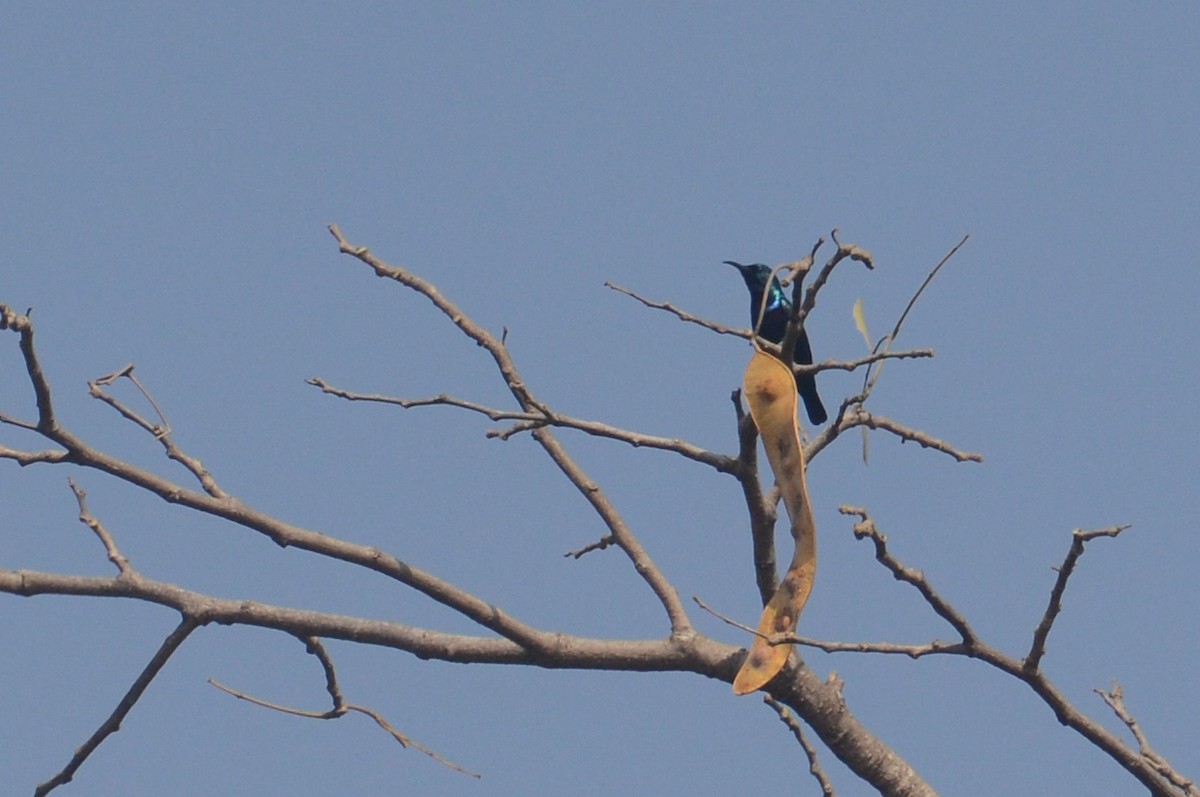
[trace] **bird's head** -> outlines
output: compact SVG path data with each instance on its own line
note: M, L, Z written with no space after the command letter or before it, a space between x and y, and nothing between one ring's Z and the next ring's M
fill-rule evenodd
M764 264L741 264L734 261L724 261L725 264L735 267L741 274L748 288L760 291L766 287L771 274L771 268Z

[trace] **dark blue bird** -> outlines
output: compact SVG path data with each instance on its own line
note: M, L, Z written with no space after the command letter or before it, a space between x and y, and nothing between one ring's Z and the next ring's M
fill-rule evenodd
M780 343L783 339L792 310L792 302L777 278L770 282L764 317L758 334L772 343ZM733 261L723 261L739 270L750 293L751 299L751 327L754 327L761 307L764 292L771 274L771 268L763 264L744 265ZM815 426L827 421L827 414L818 394L814 374L796 376L798 393L803 401L809 419ZM806 365L814 363L807 332L802 328L795 344L793 356L795 363Z

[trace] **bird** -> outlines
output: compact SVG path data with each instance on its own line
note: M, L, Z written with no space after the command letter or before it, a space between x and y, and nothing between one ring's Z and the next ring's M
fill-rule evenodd
M723 262L738 269L750 293L751 313L751 327L755 328L765 290L768 296L762 322L757 331L762 338L777 344L783 340L792 310L792 302L777 278L771 279L771 268L762 263L745 265L734 261ZM818 394L814 374L796 375L797 390L804 404L809 419L815 426L827 421L827 414ZM813 363L813 357L807 333L802 327L793 350L793 359L796 364L809 365Z

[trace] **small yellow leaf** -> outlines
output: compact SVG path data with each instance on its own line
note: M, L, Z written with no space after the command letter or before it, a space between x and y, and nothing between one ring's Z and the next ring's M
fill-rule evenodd
M855 301L852 311L855 326L863 337L869 350L873 348L872 342L869 334L865 317L865 313L862 299L860 298Z

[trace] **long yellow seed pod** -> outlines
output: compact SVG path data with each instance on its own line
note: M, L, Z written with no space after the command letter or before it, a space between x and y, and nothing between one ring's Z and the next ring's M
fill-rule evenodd
M734 694L742 695L758 690L774 677L786 664L792 648L790 644L770 645L764 637L793 633L812 588L815 571L815 528L805 475L806 468L797 425L797 395L794 377L786 366L776 358L761 351L756 351L745 372L743 389L754 421L758 429L790 520L795 551L790 567L776 591L765 607L753 642L748 656L733 683Z

